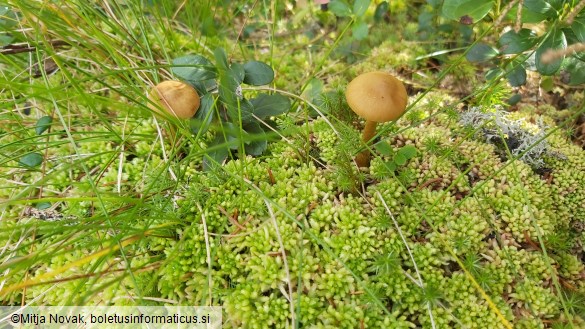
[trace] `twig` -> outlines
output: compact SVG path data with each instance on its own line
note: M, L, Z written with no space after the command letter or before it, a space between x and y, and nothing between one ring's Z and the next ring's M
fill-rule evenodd
M578 5L573 8L573 10L567 18L566 21L567 24L570 25L572 24L575 18L585 6L585 1L581 0Z
M564 49L549 49L542 55L541 60L542 63L547 64L561 58L566 55L570 55L574 53L579 52L585 51L585 43L577 43L572 45L571 45ZM582 2L585 3L585 1Z
M522 20L521 22L522 16L522 11L524 0L519 0L517 12L516 20L514 29L517 34L520 30L522 26Z
M506 15L516 3L519 0L514 0L507 4L502 11L499 17L498 17L494 23L494 27L495 26L501 25L500 24Z
M37 50L37 46L32 46L27 43L20 43L16 44L11 44L0 48L0 54L5 55L15 54L27 52L33 52ZM62 47L71 44L63 40L52 40L46 42L53 47Z

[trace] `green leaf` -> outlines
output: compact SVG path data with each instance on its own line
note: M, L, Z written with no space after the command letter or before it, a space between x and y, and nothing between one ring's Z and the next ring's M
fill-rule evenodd
M569 83L571 85L579 85L585 83L585 63L579 60L570 57L566 59L568 63L565 69L569 74L570 78Z
M382 141L375 144L374 147L379 153L385 156L389 156L393 154L394 153L393 149L389 143L384 141Z
M371 2L371 0L355 0L354 4L353 5L353 14L358 17L359 17L363 16L366 12Z
M171 69L172 73L181 79L191 83L196 83L205 80L213 79L217 77L216 69L208 59L200 55L189 55L174 59L171 64L175 65Z
M513 106L520 102L520 101L522 98L523 97L519 94L515 94L511 96L506 102L508 105Z
M246 142L244 148L246 153L254 156L258 156L262 154L266 150L268 145L267 140L266 134L262 128L258 123L254 122L244 126L245 131L248 132L248 137L253 140Z
M477 43L467 52L466 57L468 61L476 63L484 62L498 55L499 54L498 50L491 46L483 43Z
M19 163L22 167L24 167L33 168L39 166L43 161L43 157L41 154L37 153L29 153L20 158Z
M52 122L52 117L50 116L43 116L37 121L35 127L35 131L37 135L40 135L50 127Z
M322 93L323 87L323 82L319 79L314 77L310 79L307 85L302 94L303 98L308 100L313 103L316 103L320 98Z
M348 4L345 0L332 0L328 5L329 11L330 11L334 14L339 17L346 17L351 15L352 13L350 8Z
M499 75L503 73L503 70L498 67L496 67L491 69L490 69L486 72L485 77L486 80L492 80L498 77Z
M240 84L244 81L245 75L246 73L243 65L239 63L232 63L230 66L230 70L238 83L239 84Z
M10 44L15 38L13 36L5 34L0 34L0 47L3 47Z
M515 66L512 70L511 66L506 69L510 71L506 74L506 77L511 86L516 87L518 87L525 84L526 83L527 73L526 75L526 70L522 64L516 63L515 62Z
M198 134L202 135L207 132L210 126L213 119L214 111L213 105L215 101L212 94L206 94L201 97L200 102L200 106L195 115L190 121L190 127L193 134Z
M397 167L395 162L393 161L389 161L384 163L386 168L391 172L395 171Z
M517 33L513 30L508 31L501 36L498 42L500 46L500 49L503 54L518 54L532 48L536 44L537 40L537 36L532 30L523 28Z
M352 26L352 30L353 36L356 40L362 40L368 36L368 26L366 22L362 21L355 24Z
M406 157L402 154L400 153L396 153L393 159L393 161L397 164L395 165L401 166L405 165L407 161Z
M260 94L255 98L250 100L254 108L253 113L261 119L271 116L276 116L286 112L290 109L291 104L289 99L283 95L277 94L267 95L269 94Z
M585 42L585 15L580 15L572 22L574 23L570 26L575 35L577 39L581 42Z
M214 55L218 69L224 71L228 70L229 67L228 62L227 55L224 49L220 47L219 47L214 50Z
M389 4L387 1L383 1L377 5L374 15L374 19L376 22L380 22L386 18L389 12Z
M241 99L239 102L239 107L242 123L245 124L252 123L256 121L253 116L254 108L253 104L249 100L245 99Z
M35 207L36 209L43 210L51 208L52 205L51 202L38 202Z
M249 85L258 86L262 85L266 85L272 82L274 78L274 72L270 66L262 62L256 61L250 61L244 64L245 76L243 82Z
M229 154L229 148L222 134L218 133L209 145L206 153L203 160L203 171L209 171L218 169L221 165L227 158Z
M442 11L442 15L447 18L457 21L460 21L462 17L466 16L471 18L474 24L479 21L489 13L493 6L494 1L490 0L445 0L443 4Z
M551 10L552 10L552 8L548 2L544 0L525 0L523 4L523 7L528 10L537 13L541 14L545 14Z
M535 55L536 64L536 68L539 73L543 75L552 75L556 73L560 68L562 64L564 56L560 58L548 63L543 63L542 58L543 54L547 52L550 49L556 50L561 49L565 49L567 46L567 42L564 33L559 29L553 29L546 38L544 42L537 49Z
M417 154L417 150L415 146L411 145L406 145L404 146L398 150L398 153L402 155L408 160L414 158Z

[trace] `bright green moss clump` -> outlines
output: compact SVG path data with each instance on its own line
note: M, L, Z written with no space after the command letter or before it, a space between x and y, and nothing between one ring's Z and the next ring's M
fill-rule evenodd
M111 251L113 262L93 260L59 274L55 279L65 279L92 272L112 281L105 289L95 291L93 277L60 281L50 293L44 284L28 288L24 298L47 304L59 303L64 296L75 302L75 294L89 296L82 302L123 304L138 302L145 296L149 302L224 306L225 328L289 328L292 322L310 328L432 328L464 328L549 327L570 317L581 322L573 309L564 309L566 295L585 294L582 278L585 273L582 257L585 192L585 153L567 141L557 130L547 137L550 151L559 154L541 159L548 169L545 174L536 171L520 159L507 159L498 152L498 146L475 136L450 113L431 116L437 96L433 95L411 114L398 121L399 135L393 127L380 137L396 150L405 145L416 146L417 156L391 172L383 165L389 158L378 154L365 174L347 171L343 128L338 135L322 118L305 124L310 137L300 134L272 144L262 158L247 157L230 161L218 172L200 173L196 163L182 167L191 179L172 194L156 196L147 212L138 207L128 221L111 223L99 215L89 218L96 226L79 237L53 237L73 242L73 249L64 249L36 267L9 275L5 285L14 285L26 275L33 280L62 267L66 263L116 243L99 244L103 232L124 238L137 234L141 238L123 248L128 264ZM131 147L137 156L122 164L123 179L137 183L122 187L142 189L149 184L168 184L161 178L167 174L158 148L152 143L137 140ZM118 180L116 168L108 167L97 187L112 192ZM92 163L99 167L115 147L114 141L102 149L83 146L85 151L97 154ZM13 245L18 241L32 241L32 234L24 232L0 235L3 244ZM57 225L85 225L76 221L93 209L90 203L78 202L83 211L69 211L77 218ZM45 226L36 236L50 249L49 228ZM21 289L1 298L11 304L21 299ZM2 221L2 226L14 232L21 223ZM358 179L352 191L338 182ZM80 183L74 190L91 194L92 189ZM125 276L121 270L131 265L135 276ZM34 227L43 221L31 217L27 225ZM298 145L309 145L309 152L299 151ZM153 134L151 126L141 128L145 134ZM124 205L106 204L110 210Z

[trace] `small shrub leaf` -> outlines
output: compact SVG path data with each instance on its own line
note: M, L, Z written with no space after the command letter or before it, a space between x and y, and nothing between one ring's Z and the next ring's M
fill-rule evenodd
M508 31L501 36L498 42L500 46L500 49L503 54L518 54L523 52L533 47L537 41L536 35L532 30L523 28L517 33L513 30Z
M367 23L363 21L361 21L353 26L352 29L353 37L357 40L362 40L368 36L369 29Z
M511 86L516 87L518 87L525 84L526 83L527 73L526 75L526 70L523 65L519 64L516 65L516 66L507 73L506 77Z
M385 18L389 11L389 3L386 1L382 1L381 3L377 5L374 15L374 18L376 22L381 22Z
M393 159L396 164L396 165L401 166L405 165L407 161L406 157L402 154L400 153L396 153Z
M442 11L442 15L447 18L456 21L460 21L462 17L466 17L471 18L473 24L479 21L488 14L494 5L494 1L490 0L445 0L443 4Z
M245 76L243 82L249 85L258 86L262 85L266 85L272 82L274 78L274 72L270 66L262 62L256 61L250 61L244 64Z
M388 142L382 141L375 144L374 147L379 153L383 155L388 156L392 155L394 152L391 146Z
M31 168L37 167L41 164L43 160L43 156L41 154L37 153L29 153L20 158L19 163L22 167L26 167Z
M43 116L37 121L35 127L35 131L37 135L40 135L50 127L52 123L52 117L50 116Z
M213 109L214 99L212 94L206 94L201 97L200 106L195 115L190 121L190 127L193 134L198 134L203 135L209 128L213 119L214 113Z
M363 16L366 12L371 2L371 0L355 0L354 4L353 5L353 14L358 17L359 17Z
M351 15L352 13L350 8L348 4L345 0L332 0L328 5L329 10L334 14L339 17L346 17Z
M203 171L210 171L218 168L224 161L228 157L229 151L229 147L221 133L218 133L209 145L206 153L203 160Z
M562 30L558 29L553 29L549 34L541 45L535 52L536 68L539 73L546 76L548 75L552 75L557 72L560 68L562 64L564 57L562 57L547 63L543 62L542 59L543 55L550 49L554 50L563 49L567 48L567 42L564 34Z
M415 146L411 145L406 145L399 149L398 153L404 156L406 159L407 160L414 158L417 154L417 150Z
M491 46L483 43L477 43L470 49L466 55L467 60L475 63L484 62L498 55L498 50Z
M256 98L252 99L251 102L254 108L253 111L255 115L261 119L271 116L276 116L286 112L290 109L291 104L289 99L283 95L277 94L267 95L269 94L259 94Z
M211 62L206 58L200 55L189 55L174 59L171 64L175 65L171 69L174 75L175 75L181 79L193 84L205 80L213 79L217 77L217 73Z

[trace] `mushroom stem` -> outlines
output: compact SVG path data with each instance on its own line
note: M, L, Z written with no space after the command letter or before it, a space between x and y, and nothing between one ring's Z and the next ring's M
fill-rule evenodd
M367 146L370 141L375 135L376 128L377 122L367 120L362 134L362 139ZM355 160L359 168L360 167L368 167L370 163L370 152L368 148L357 155Z

